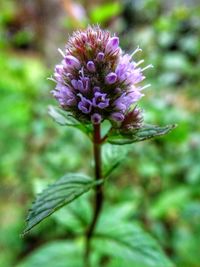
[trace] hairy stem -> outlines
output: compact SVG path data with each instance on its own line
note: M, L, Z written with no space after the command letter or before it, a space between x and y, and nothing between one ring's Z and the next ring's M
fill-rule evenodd
M92 237L99 217L101 210L103 202L103 189L102 184L100 184L96 186L95 192L94 209L93 218L89 227L86 234L86 239L85 260L85 267L89 267L90 265L91 242ZM95 177L96 181L102 179L102 174L101 153L101 139L100 124L94 126L93 147L94 151L95 171Z

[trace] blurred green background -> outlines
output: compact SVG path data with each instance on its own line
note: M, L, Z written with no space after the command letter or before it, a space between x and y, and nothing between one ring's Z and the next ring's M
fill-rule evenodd
M27 212L36 193L48 184L68 172L82 171L86 173L92 173L92 151L90 143L81 132L56 125L47 114L48 104L56 104L49 92L55 85L46 78L52 75L54 66L60 59L57 47L63 49L69 35L74 29L84 28L89 24L99 24L120 36L121 44L124 50L131 52L139 45L143 49L143 53L137 55L137 60L144 58L146 64L153 64L154 68L146 72L147 80L152 86L146 90L140 105L144 110L145 122L162 125L175 123L179 126L166 137L130 146L128 156L123 160L122 164L113 174L106 188L107 206L113 206L121 212L128 212L130 220L135 220L158 240L167 254L178 267L200 267L200 122L200 4L198 0L188 1L131 0L121 1L87 0L83 1L55 0L1 0L0 5L0 151L0 173L1 177L0 196L0 267L35 267L33 255L37 255L37 266L47 266L47 259L51 253L55 263L57 250L60 258L64 257L67 247L58 245L67 240L73 240L76 232L80 227L72 217L66 217L64 211L48 219L24 238L20 237ZM88 212L83 208L83 217ZM52 267L65 265L57 265L52 263Z

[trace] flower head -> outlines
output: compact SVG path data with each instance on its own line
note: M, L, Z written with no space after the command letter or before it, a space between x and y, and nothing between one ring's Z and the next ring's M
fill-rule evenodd
M140 110L134 107L143 95L141 91L144 87L138 85L145 77L142 71L150 66L150 65L143 69L138 66L144 61L136 62L132 59L133 55L140 50L138 47L132 55L125 54L119 46L119 38L111 35L108 31L102 30L98 27L89 27L83 31L76 31L70 38L66 46L65 53L62 52L63 58L60 64L55 66L54 79L57 85L52 92L54 96L58 101L62 108L69 111L79 120L88 123L98 124L106 119L111 121L115 125L120 125L125 128L129 128L140 125L141 120Z

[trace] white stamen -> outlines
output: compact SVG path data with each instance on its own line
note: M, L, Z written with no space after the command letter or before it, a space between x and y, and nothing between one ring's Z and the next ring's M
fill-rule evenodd
M53 81L57 83L57 81L52 77L48 77L47 80L49 80Z
M58 47L58 52L64 57L65 57L64 52L59 48Z
M82 67L80 71L79 69L79 75L80 73L83 78L84 76L84 68Z
M139 62L135 63L135 67L137 67L138 66L144 62L144 60L140 60Z
M140 90L143 90L151 86L151 84L148 84L140 88Z
M149 65L148 65L141 70L143 71L147 69L152 68L153 68L153 65L151 64Z
M78 93L77 96L81 98L81 101L83 99L83 95L80 93Z
M131 55L132 58L137 52L141 51L143 50L138 47L140 46L138 46Z

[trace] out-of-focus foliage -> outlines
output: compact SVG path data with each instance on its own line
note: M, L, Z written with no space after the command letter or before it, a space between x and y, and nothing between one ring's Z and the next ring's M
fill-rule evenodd
M200 267L199 249L200 245L200 205L199 201L200 195L200 92L200 6L197 0L177 6L176 2L151 0L133 1L127 0L119 2L94 1L77 2L85 13L80 13L84 16L82 27L88 22L98 23L114 32L119 33L122 47L131 51L139 44L145 56L145 62L154 64L154 69L146 71L147 81L153 85L145 91L145 96L141 102L146 123L162 125L177 123L178 127L170 134L160 139L121 147L107 145L104 149L104 160L105 172L110 172L110 168L115 169L106 188L107 199L102 216L117 222L125 219L130 223L150 232L177 267ZM41 29L41 25L33 24L35 14L40 11L47 27L53 17L45 17L48 12L45 5L40 6L38 1L33 4L29 1L2 0L0 4L0 118L1 125L0 144L1 157L0 162L1 185L0 192L1 196L0 213L1 226L0 231L0 267L32 267L37 265L60 266L81 266L79 257L82 252L83 244L82 238L76 238L76 233L83 233L91 217L91 209L88 198L79 199L66 208L55 213L52 218L47 219L28 236L22 240L20 235L24 226L25 215L34 195L39 192L48 184L54 181L64 173L81 171L92 174L93 162L90 162L92 151L89 141L82 132L69 127L59 126L48 116L48 105L54 103L49 93L53 85L47 78L51 75L53 66L57 61L49 63L42 52L48 48L42 44L48 43L53 27ZM92 258L93 266L123 267L128 265L123 259L111 258L109 253L99 263L99 255L95 252ZM61 14L57 20L61 26L77 25L74 18L69 12L69 6L59 6ZM62 32L56 32L64 42L72 28L64 28ZM54 53L53 48L45 53L46 57ZM25 14L33 14L31 23ZM23 10L29 10L33 13L27 13ZM66 19L72 23L66 24ZM116 211L111 210L112 205ZM50 6L52 1L47 1Z

